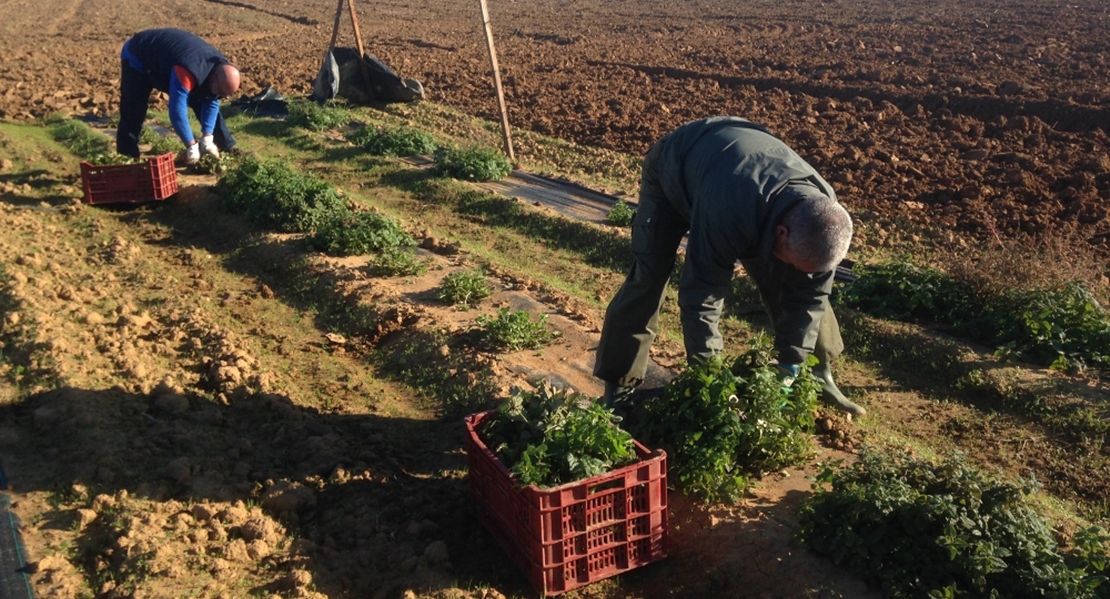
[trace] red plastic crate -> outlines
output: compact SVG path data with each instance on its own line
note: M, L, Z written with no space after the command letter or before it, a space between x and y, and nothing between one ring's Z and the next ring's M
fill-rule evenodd
M94 165L86 161L81 162L81 168L85 201L90 204L133 203L164 200L178 191L177 175L174 166L174 152L169 153L134 164L106 165Z
M662 450L651 451L636 441L635 446L639 461L611 472L581 481L547 489L530 486L522 487L479 437L477 429L494 412L483 412L466 417L469 489L479 518L537 590L547 596L560 594L664 558L667 552L668 530L666 455Z

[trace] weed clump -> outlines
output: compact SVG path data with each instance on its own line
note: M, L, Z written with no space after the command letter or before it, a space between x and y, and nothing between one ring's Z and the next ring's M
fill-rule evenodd
M508 175L512 170L512 166L507 158L495 150L477 146L471 146L466 148L441 147L436 149L433 156L436 163L436 171L443 175L465 180L481 182L490 181L499 181Z
M958 455L938 465L903 452L883 453L865 448L857 462L841 470L838 462L826 463L814 484L815 494L802 509L800 538L813 549L880 586L894 597L947 597L951 598L1036 597L1103 598L1109 596L1104 573L1108 565L1108 536L1098 528L1084 531L1075 538L1076 550L1067 555L1061 553L1048 524L1023 499L1035 489L1031 482L1020 486L991 480L967 466Z
M736 503L753 484L754 477L803 462L813 455L810 434L813 430L820 382L810 373L810 365L804 366L792 387L784 390L777 377L771 340L765 336L757 336L750 349L730 363L721 356L695 362L665 387L661 395L649 398L643 404L644 415L633 429L637 437L653 446L662 446L669 456L668 479L684 493L712 502Z
M607 213L607 222L612 225L620 227L626 227L631 226L636 211L629 203L623 200L618 200L612 209Z
M590 478L634 462L636 457L632 436L617 426L612 413L586 395L556 389L544 384L534 392L516 391L481 428L480 435L485 443L518 480L521 485L533 485L546 488Z
M397 221L387 216L374 212L361 212L337 211L321 224L308 240L309 246L333 255L342 256L358 255L398 248L415 246L415 241L412 236L401 228Z
M252 157L246 157L222 176L217 183L217 189L226 210L243 214L248 220L286 232L311 233L347 210L345 202L330 184L297 171L287 164L276 160L263 161Z
M149 154L157 156L163 155L170 152L180 152L183 148L183 144L174 135L159 136L150 142Z
M347 124L350 120L350 113L345 109L330 102L320 104L308 99L296 99L289 102L288 107L288 116L285 122L292 127L300 127L314 131L324 131L341 127Z
M227 172L229 168L229 159L224 156L217 157L210 154L203 154L193 168L195 171L201 174L210 174L221 175Z
M431 135L422 131L406 127L395 129L390 129L372 126L366 126L352 133L347 139L371 155L388 156L409 156L429 154L435 151L437 144Z
M372 272L382 276L416 276L424 274L428 268L427 262L417 257L412 247L388 247L377 253L370 261L369 268Z
M437 293L440 300L448 304L457 305L463 309L469 308L473 303L490 295L491 290L486 280L484 271L479 269L470 271L456 271L445 276L442 281Z
M516 351L524 349L538 349L548 344L556 336L547 329L547 314L540 314L534 321L530 313L523 311L513 311L508 308L500 308L496 317L482 315L477 317L476 322L483 330L484 339L491 345L504 351Z

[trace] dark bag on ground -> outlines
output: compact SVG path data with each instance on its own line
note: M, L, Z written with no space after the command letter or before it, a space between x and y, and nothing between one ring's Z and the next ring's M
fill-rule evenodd
M414 79L402 78L386 65L368 53L363 55L370 81L369 87L365 84L355 48L338 47L326 54L314 87L313 99L323 101L337 97L343 97L357 104L407 102L417 101L424 98L424 90L422 84Z
M273 87L267 87L266 89L252 96L244 95L230 103L228 110L233 111L241 111L256 117L285 118L288 114L288 105L284 96Z

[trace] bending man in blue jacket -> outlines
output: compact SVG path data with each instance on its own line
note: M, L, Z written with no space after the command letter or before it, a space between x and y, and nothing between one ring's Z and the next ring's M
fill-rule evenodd
M788 385L811 352L820 360L813 373L824 380L823 402L858 417L866 411L840 393L831 375L830 362L844 350L839 328L828 301L836 266L846 254L852 235L852 221L828 183L800 156L760 125L736 117L715 117L687 123L658 141L644 158L639 202L632 226L633 263L625 281L607 309L593 374L606 382L605 404L619 406L645 378L650 346L658 331L659 311L682 237L689 232L678 296L687 359L712 356L724 349L718 323L737 260L753 279L772 318L781 379Z
M122 62L120 116L117 140L117 152L132 157L139 157L138 139L146 116L149 97L152 90L157 89L167 93L170 120L175 132L187 148L186 163L193 164L198 161L202 152L216 156L234 147L235 142L219 110L219 100L237 92L240 84L240 72L223 54L194 34L177 29L166 28L145 30L135 35L124 44L121 53ZM193 110L201 126L201 140L195 139L188 120L188 108Z

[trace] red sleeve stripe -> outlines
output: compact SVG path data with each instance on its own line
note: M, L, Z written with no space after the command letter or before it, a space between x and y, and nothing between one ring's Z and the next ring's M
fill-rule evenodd
M196 82L194 77L188 70L181 66L178 65L173 67L173 71L184 89L188 92L191 92L196 86Z

